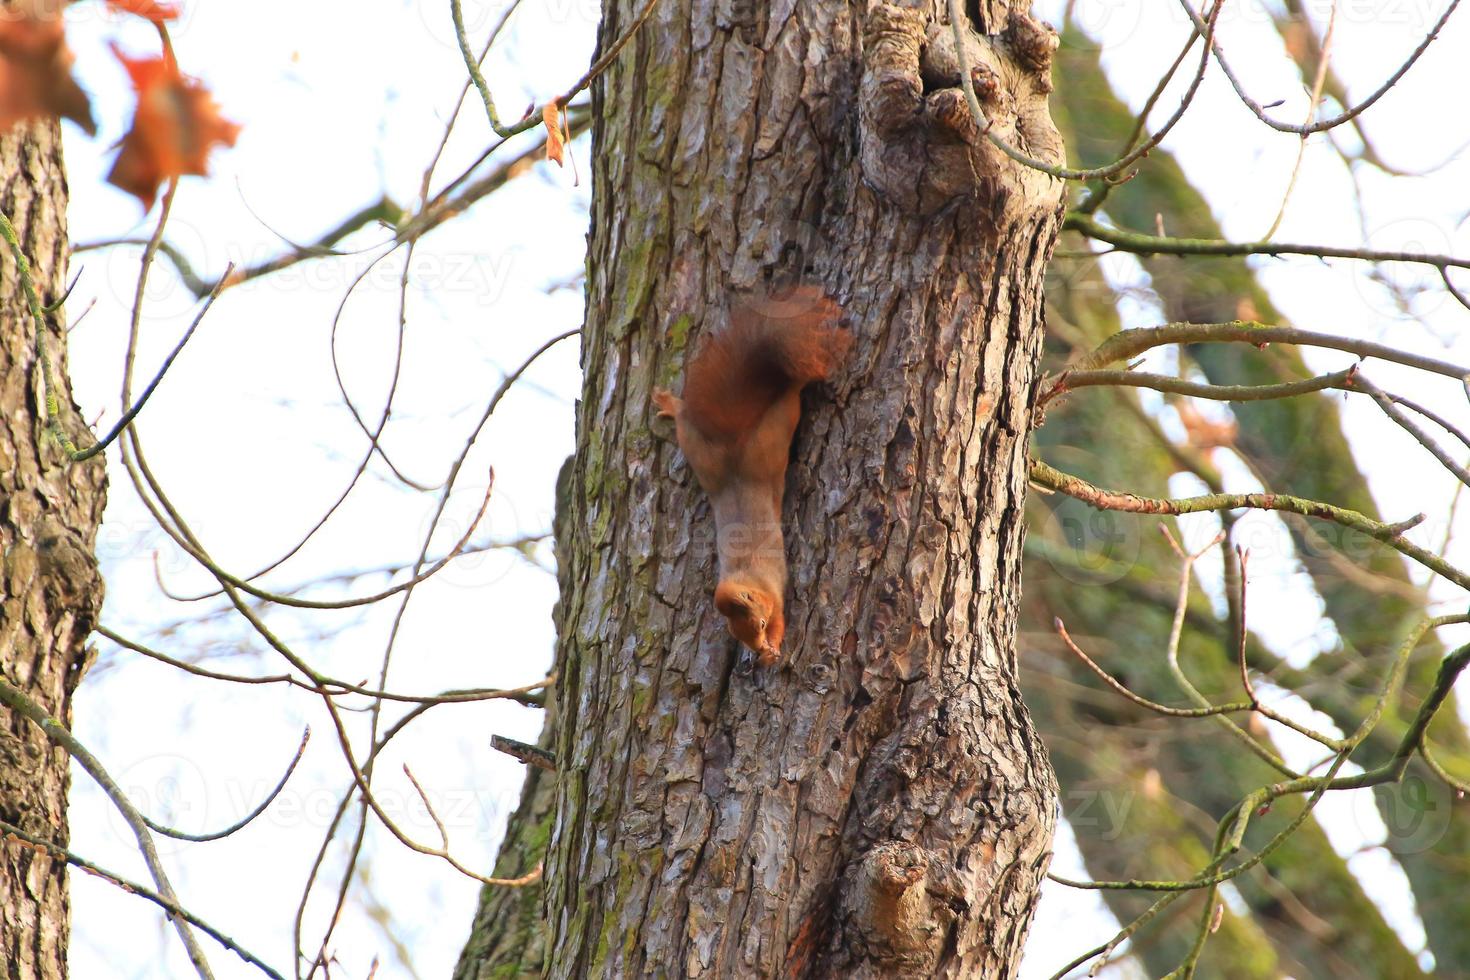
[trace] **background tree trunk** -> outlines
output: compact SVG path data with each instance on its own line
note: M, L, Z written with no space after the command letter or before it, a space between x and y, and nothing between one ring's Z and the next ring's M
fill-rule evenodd
M1041 281L1060 221L1061 183L1011 163L978 137L957 87L959 72L942 4L715 5L704 0L665 0L594 90L594 193L582 394L564 555L554 752L559 762L543 893L550 976L1013 976L1047 857L1055 810L1055 781L1016 688L1015 635L1032 390L1042 334ZM844 304L857 342L834 384L811 394L793 453L784 518L792 570L785 663L752 671L712 607L713 539L708 503L648 403L654 386L678 384L686 352L722 320L729 290L800 279L819 283ZM995 1L969 5L996 132L1034 156L1059 161L1061 147L1045 111L1052 37L1021 12ZM625 30L640 3L618 0L605 10L603 47ZM496 949L484 917L470 948ZM460 976L493 975L468 951ZM520 817L510 848L532 844Z
M1288 520L1297 554L1341 640L1341 648L1318 657L1305 672L1293 672L1257 645L1254 668L1296 690L1311 691L1313 703L1345 731L1355 728L1363 716L1362 689L1373 687L1407 630L1428 615L1427 596L1415 596L1402 560L1393 550L1336 526ZM1438 970L1470 961L1470 931L1463 928L1464 855L1470 851L1470 801L1461 800L1416 758L1404 781L1374 791L1389 834L1384 844L1407 874ZM1240 431L1235 451L1253 467L1268 488L1333 502L1375 517L1381 512L1349 448L1335 398L1320 396L1231 406ZM1167 319L1211 322L1244 316L1288 326L1245 261L1233 258L1140 257ZM1161 214L1171 235L1205 238L1223 237L1208 205L1167 152L1155 151L1136 179L1115 190L1106 203L1110 217L1124 227L1150 228ZM1085 122L1068 135L1077 157L1089 166L1111 159L1117 148L1098 134L1127 131L1133 115L1112 93L1089 44L1062 47L1057 70L1072 83L1060 92L1064 115ZM1283 344L1248 353L1231 345L1195 345L1186 351L1212 383L1230 385L1274 383L1312 375L1298 349ZM1451 699L1431 727L1431 739L1441 760L1457 769L1470 764L1470 742ZM1443 652L1436 638L1427 637L1410 668L1405 687L1410 704L1430 688ZM1370 768L1387 759L1402 736L1404 719L1390 717L1353 758ZM1326 937L1337 954L1381 930L1357 916L1326 917L1341 934ZM1312 861L1282 878L1313 883L1310 891L1319 895L1323 865ZM1348 958L1372 976L1376 960L1355 947ZM1124 479L1110 486L1135 485Z
M1155 530L1157 518L1098 513L1068 498L1032 498L1022 621L1023 684L1064 786L1062 803L1092 877L1110 879L1188 875L1204 863L1216 817L1275 773L1209 723L1158 719L1099 688L1095 678L1060 647L1051 623L1060 616L1080 643L1135 687L1171 704L1181 696L1162 659L1173 612L1177 561ZM1413 954L1394 933L1315 821L1310 821L1259 867L1235 882L1251 914L1241 917L1228 907L1201 963L1200 976L1422 976ZM1104 485L1165 497L1172 474L1189 470L1213 485L1219 479L1205 454L1171 441L1130 390L1076 394L1053 405L1038 435L1039 456ZM1134 113L1111 91L1093 45L1066 33L1056 64L1064 80L1053 109L1060 129L1084 166L1109 163L1118 153L1115 135L1130 128ZM1052 371L1120 329L1117 296L1092 260L1054 262L1048 285ZM1157 257L1144 259L1170 318L1230 319L1242 299L1269 311L1269 301L1244 260L1212 260L1205 276L1193 266ZM1218 238L1205 203L1167 152L1155 149L1140 177L1114 189L1107 205L1124 224L1145 228L1159 213L1168 228ZM1302 481L1363 504L1366 488L1340 438L1340 420L1327 397L1282 404L1302 418L1324 447L1281 488L1304 493ZM1198 595L1184 652L1194 682L1226 699L1239 694L1231 618L1221 621ZM1197 915L1198 902L1183 901L1133 949L1149 975L1161 976L1179 965L1193 937L1184 918ZM1286 684L1325 706L1323 690L1339 691L1328 655L1313 665L1312 685ZM1147 905L1151 897L1107 890L1101 895L1125 922ZM1282 665L1252 636L1248 650L1258 671L1278 673ZM1277 346L1270 355L1300 365L1298 352ZM1071 256L1087 245L1063 238ZM1242 417L1242 432L1252 432L1259 420ZM1340 717L1355 719L1362 705L1352 704ZM1402 569L1395 555L1382 565ZM1263 460L1254 444L1247 458Z
M100 459L73 466L45 432L45 412L35 369L35 334L14 260L5 249L0 257L0 668L5 679L69 726L71 696L89 661L85 645L101 606L102 584L93 554L105 500L105 471ZM0 208L11 218L31 266L42 304L54 303L63 293L68 251L65 214L67 193L58 125L48 122L20 126L0 136ZM0 845L0 958L12 976L48 979L65 977L69 914L65 864L13 841ZM66 816L69 759L30 722L0 706L0 819L64 846L68 836ZM71 402L65 363L65 332L59 314L48 318L48 351L74 440L86 441Z
M1032 498L1022 622L1023 678L1027 700L1047 741L1063 787L1063 805L1092 878L1190 877L1208 862L1215 820L1250 790L1281 777L1208 719L1163 719L1109 692L1059 644L1051 623L1059 616L1079 643L1142 694L1170 704L1183 701L1164 659L1175 603L1178 560L1158 533L1155 516L1095 512L1069 497ZM1412 955L1389 927L1314 820L1307 822L1261 865L1233 881L1250 914L1226 909L1197 974L1202 978L1282 977L1408 978L1422 975ZM1038 435L1039 456L1103 484L1165 497L1179 462L1129 389L1079 393L1052 405ZM1115 298L1104 284L1086 275L1071 278L1059 270L1049 288L1049 311L1057 349L1053 370L1074 353L1062 336L1086 352L1117 330ZM1198 593L1181 654L1193 682L1222 700L1238 695L1240 680L1227 628ZM1199 900L1185 899L1133 949L1149 976L1165 976L1187 956ZM1106 891L1100 894L1123 922L1141 913L1157 895ZM1266 817L1271 832L1301 811L1300 799Z

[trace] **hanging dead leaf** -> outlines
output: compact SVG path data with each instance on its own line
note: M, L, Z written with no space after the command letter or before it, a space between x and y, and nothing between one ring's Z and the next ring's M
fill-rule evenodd
M120 151L107 180L137 197L149 209L162 182L183 175L208 175L208 155L216 144L233 146L240 127L220 116L218 107L209 91L197 80L182 75L177 68L163 58L131 59L114 48L114 52L127 70L137 93L137 105L132 125L122 141Z
M556 105L553 101L542 108L542 117L546 132L546 159L555 162L559 166L564 166L565 152L565 142L560 124L559 111Z
M1180 400L1175 405L1179 418L1186 432L1189 444L1205 453L1206 458L1210 458L1216 448L1234 446L1238 432L1238 424L1232 419L1217 421L1205 418L1191 402Z
M118 12L129 13L142 17L154 23L176 20L181 12L177 4L162 2L158 0L107 0L108 6Z
M1300 65L1305 65L1316 47L1311 26L1301 20L1292 19L1280 23L1281 36L1289 56ZM1309 76L1312 72L1303 72Z
M7 131L20 121L41 117L58 116L73 119L90 135L96 135L88 97L72 77L71 68L74 58L66 44L62 19L55 15L22 15L0 18L0 132Z

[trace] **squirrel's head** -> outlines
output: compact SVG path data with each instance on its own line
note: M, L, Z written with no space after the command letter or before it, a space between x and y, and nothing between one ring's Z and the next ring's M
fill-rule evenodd
M761 664L768 665L778 658L783 625L777 597L761 586L736 580L724 580L719 583L715 592L715 604L719 612L727 618L729 630L738 640L757 653Z

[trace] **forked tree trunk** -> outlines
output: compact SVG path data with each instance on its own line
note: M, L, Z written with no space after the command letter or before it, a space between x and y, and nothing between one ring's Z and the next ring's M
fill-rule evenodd
M559 766L549 813L526 800L499 867L527 868L545 840L543 963L516 961L497 932L525 926L523 896L488 893L458 975L769 977L1012 977L1048 858L1057 797L1053 775L1016 688L1015 638L1032 393L1042 330L1041 283L1060 220L1061 182L1010 162L978 135L958 87L959 69L942 0L903 4L810 0L796 5L665 0L594 89L594 191L578 447L568 484L553 747ZM686 356L722 320L729 290L802 279L820 284L845 307L856 343L834 382L811 390L794 448L784 510L791 575L784 663L752 670L713 607L714 560L711 510L649 399L654 386L678 386ZM1045 108L1053 35L1003 0L968 0L977 83L996 133L1032 156L1058 162L1061 148ZM645 0L609 0L600 37L604 49L625 30Z
M0 244L0 519L0 675L68 725L71 696L87 664L85 645L101 606L102 585L92 553L105 499L105 473L101 459L71 466L53 440L43 438L45 415L35 367L36 337L15 262ZM30 263L42 304L54 303L63 293L68 252L65 215L67 191L58 125L50 122L22 126L0 135L0 209L11 218ZM69 911L65 864L12 839L0 842L0 956L9 976L52 980L66 976ZM0 705L0 819L28 833L64 846L67 842L66 799L70 760L33 723ZM73 439L85 442L66 384L65 334L58 316L48 317L48 350Z

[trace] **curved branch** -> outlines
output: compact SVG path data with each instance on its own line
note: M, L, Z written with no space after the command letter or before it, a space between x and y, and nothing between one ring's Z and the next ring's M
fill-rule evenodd
M492 96L478 62L469 45L460 0L450 0L452 20L459 49L467 70L482 99L491 128L499 137L508 138L527 131L542 123L541 112L533 111L516 123L508 126L502 124ZM604 54L593 63L579 80L563 94L549 103L559 110L564 109L571 100L588 86L594 78L608 67L651 14L658 0L647 0L644 6L635 16L630 27L612 43Z
M1421 57L1436 38L1461 1L1451 0L1443 13L1412 53L1386 81L1363 101L1334 117L1314 123L1299 125L1279 122L1266 115L1264 106L1249 97L1239 79L1225 58L1218 43L1211 44L1215 57L1241 101L1256 117L1276 131L1306 136L1334 128L1355 118L1387 94ZM1180 5L1198 30L1202 30L1202 20L1187 0L1180 0Z
M1116 177L1159 144L1184 115L1190 106L1206 72L1212 50L1216 22L1225 0L1216 0L1205 24L1196 23L1194 36L1204 35L1206 41L1200 65L1176 111L1154 135L1113 163L1100 168L1078 169L1052 165L1024 153L993 132L993 123L985 114L974 89L973 68L966 45L961 24L966 22L959 0L948 0L949 15L960 71L960 86L977 128L996 148L1017 163L1056 178L1081 181Z
M1180 708L1167 706L1138 695L1107 672L1078 647L1069 634L1062 620L1054 617L1054 627L1068 649L1076 656L1097 676L1114 691L1130 701L1156 713L1171 717L1192 718L1205 717L1237 711L1248 711L1252 709L1251 702L1237 702L1193 708Z
M161 896L178 906L178 901L156 849L144 818L101 764L71 732L41 706L0 678L0 702L31 721L53 742L68 753L93 779L108 797L133 832L140 852ZM176 917L173 924L192 964L202 980L213 980L213 973L203 952L187 921Z
M131 894L135 894L155 904L170 915L188 922L248 963L256 967L273 980L284 980L283 976L228 936L183 907L178 902L104 868L57 844L32 835L7 821L0 820L0 837L16 840L33 849L45 852L48 856L60 859Z
M1423 264L1442 270L1449 268L1470 269L1470 260L1439 254L1347 248L1263 241L1239 243L1215 239L1194 239L1152 235L1106 225L1089 215L1071 210L1064 216L1063 230L1074 230L1090 238L1104 242L1122 251L1144 255L1162 254L1240 257L1252 255L1302 255L1323 258L1346 258L1377 262L1394 261Z
M416 572L410 579L372 595L343 600L309 600L265 590L244 579L231 574L216 563L192 534L186 532L178 514L168 507L169 515L176 527L160 519L160 526L181 548L225 585L235 588L258 599L282 605L312 609L343 609L373 604L411 589L438 572L457 556L468 543L488 507L493 480L493 470L490 483L477 514L459 541L438 561L425 570ZM503 379L475 430L477 435L508 390L537 359L556 344L580 333L580 329L573 329L554 336L538 347L513 371ZM459 471L459 463L456 463L444 485L439 504L439 515L443 511Z
M1244 508L1287 512L1334 522L1380 541L1463 588L1470 591L1470 576L1438 556L1406 540L1403 533L1423 521L1423 515L1395 524L1386 524L1355 511L1320 502L1278 493L1215 494L1179 499L1152 498L1099 488L1077 477L1061 472L1038 460L1032 460L1029 479L1040 486L1066 494L1100 509L1137 513L1177 515Z
M208 834L191 834L157 823L146 815L140 814L149 828L167 837L196 843L209 842L225 838L241 830L263 813L284 789L301 760L310 738L310 730L309 725L304 731L297 750L285 772L276 785L267 795L260 804L243 818L223 830Z
M1204 343L1241 342L1260 346L1271 343L1284 343L1338 350L1366 358L1377 358L1465 382L1470 378L1470 368L1406 352L1391 346L1324 333L1239 320L1220 323L1177 322L1155 327L1126 330L1112 336L1072 366L1071 371L1087 371L1132 358L1150 349L1176 343Z
M317 673L303 662L291 661L311 682L287 674L260 676L247 676L214 671L168 655L122 636L100 624L95 630L101 635L124 648L192 674L216 680L249 685L284 683L318 695L324 690L335 697L350 694L414 705L420 708L442 704L463 703L500 699L513 700L530 707L545 707L531 692L545 689L555 682L555 674L521 687L507 689L491 688L451 689L436 695L409 695L353 684Z

